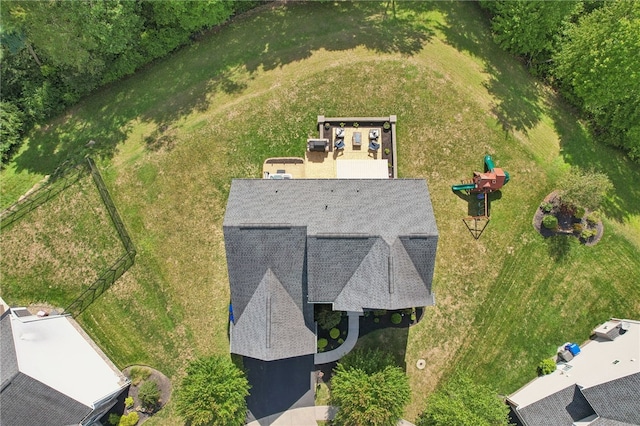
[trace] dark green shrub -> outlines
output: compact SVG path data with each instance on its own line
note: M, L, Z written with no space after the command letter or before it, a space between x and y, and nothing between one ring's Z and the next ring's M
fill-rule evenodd
M338 338L338 343L341 344L345 343L344 342L344 339L340 338L339 340Z
M391 315L391 322L396 325L401 323L402 319L402 318L401 314L397 313L395 313Z
M388 122L384 122L383 127L383 129L387 130L390 129L391 126L389 122L387 121Z
M387 311L385 310L374 310L373 312L375 317L382 316L386 315Z
M389 148L385 148L384 151L385 155L389 155L390 154L390 150Z
M150 380L142 383L139 389L138 397L144 409L149 409L153 410L157 405L159 401L160 397L160 392L157 384L154 380Z
M545 213L550 213L553 209L554 206L553 203L549 202L544 202L546 203L542 203L540 207Z
M544 215L542 222L543 226L547 229L557 229L558 225L558 220L555 216L551 215L546 215L545 217Z
M111 413L108 417L108 423L113 426L117 426L120 422L120 420L121 416L119 414L115 413Z
M320 328L324 330L330 330L335 327L340 323L342 315L341 311L334 311L328 306L322 306L316 313L316 320Z
M550 374L556 370L556 362L549 358L545 359L544 359L539 363L538 368L538 373L541 375L545 375Z
M318 347L318 349L323 350L328 344L328 340L324 338L320 338L317 343Z
M588 240L590 238L596 236L597 232L597 230L595 229L586 229L582 230L580 235L582 239Z
M336 328L332 328L329 334L332 339L337 339L340 335L340 330Z
M579 218L580 218L584 217L585 213L586 212L584 208L581 207L577 207L574 213L574 217Z
M376 317L375 319L374 317L374 323L376 323L376 324L380 322L380 319Z

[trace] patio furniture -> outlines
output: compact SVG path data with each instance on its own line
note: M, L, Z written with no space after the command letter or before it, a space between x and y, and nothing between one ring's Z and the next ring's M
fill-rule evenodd
M376 141L371 141L369 145L369 150L376 151L380 148L380 144L375 142Z
M345 129L340 127L341 128L335 128L335 137L338 138L343 138L345 134Z
M307 142L307 151L312 152L328 152L329 150L329 140L327 139L309 139Z
M360 147L361 145L362 140L361 136L361 132L355 132L353 135L353 146L356 147L354 146Z
M336 139L335 142L334 147L337 149L344 149L345 146L344 139Z
M377 141L377 140L379 136L379 129L371 129L369 133L369 139L372 140Z

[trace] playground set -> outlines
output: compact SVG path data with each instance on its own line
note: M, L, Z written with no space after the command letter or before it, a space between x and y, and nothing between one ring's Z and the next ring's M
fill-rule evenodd
M452 185L452 191L457 191L464 192L468 195L473 194L477 194L478 204L478 210L477 215L468 217L462 220L476 240L478 239L486 227L489 221L489 204L488 195L492 192L499 190L509 182L510 177L509 173L501 168L495 167L494 161L490 155L484 156L484 173L474 172L473 180L464 181L460 184Z

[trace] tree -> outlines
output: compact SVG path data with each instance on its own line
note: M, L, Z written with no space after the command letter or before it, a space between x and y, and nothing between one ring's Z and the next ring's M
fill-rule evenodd
M428 398L426 409L421 415L417 423L418 426L492 426L509 425L508 414L509 410L507 405L497 395L495 391L486 386L475 383L467 376L462 374L457 374L442 387Z
M532 1L510 1L485 2L484 7L488 7L495 15L492 20L492 28L495 34L495 40L504 49L518 55L526 56L530 63L535 60L545 60L550 57L554 47L554 42L563 25L564 21L575 11L580 3L576 1L551 2L538 0Z
M407 376L401 368L394 365L391 355L378 350L372 351L354 351L341 360L336 367L334 376L331 381L331 404L339 407L335 420L336 424L347 426L388 425L396 425L402 415L404 408L410 399L410 388Z
M591 114L599 128L604 130L605 138L609 143L626 149L632 158L640 160L640 1L622 1L604 2L603 6L583 16L565 32L563 41L554 57L555 65L552 72L576 98L584 109Z
M23 126L23 115L13 103L2 101L0 104L0 164L3 164L7 159L12 149L16 146L18 146L21 140L21 133Z
M613 185L606 174L591 170L587 171L574 167L559 181L559 195L563 205L573 209L580 207L590 210L595 210L599 208L607 193L613 189Z
M249 395L249 384L243 372L233 364L228 357L212 356L193 361L187 368L187 374L177 391L176 408L179 414L183 416L185 420L194 426L204 425L221 426L243 425L246 417L246 404L245 397Z
M139 399L143 408L149 410L155 409L159 401L160 397L160 392L157 383L152 380L143 382L139 389L138 396Z

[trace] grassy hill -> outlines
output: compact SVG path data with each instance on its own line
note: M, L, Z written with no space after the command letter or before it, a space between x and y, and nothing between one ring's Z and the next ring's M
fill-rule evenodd
M438 306L427 310L424 320L402 336L382 334L373 338L400 342L414 393L405 417L413 420L422 409L427 394L454 369L461 368L507 395L535 376L535 365L565 341L584 341L594 326L610 317L640 317L640 170L618 152L595 143L578 120L549 89L529 77L521 65L492 43L490 31L477 5L468 2L398 3L395 15L382 2L266 5L127 79L107 87L31 135L18 156L2 173L1 204L7 206L65 159L94 155L139 253L134 266L78 320L120 368L133 363L149 364L178 380L190 356L228 352L227 315L229 292L221 222L232 177L259 177L263 159L269 156L302 155L306 137L316 134L316 116L398 116L399 176L427 179L440 233L434 287ZM592 248L541 239L531 222L541 200L553 189L556 181L572 164L607 172L616 187L605 205L605 236L599 244ZM450 185L471 177L488 152L513 178L492 205L491 223L478 242L471 237L461 219L467 215L467 203L451 192ZM151 423L176 424L171 404ZM419 357L428 360L424 371L414 367Z

